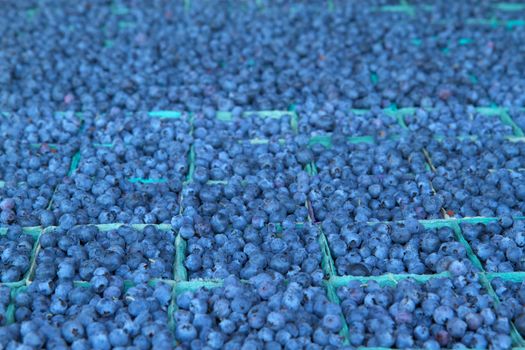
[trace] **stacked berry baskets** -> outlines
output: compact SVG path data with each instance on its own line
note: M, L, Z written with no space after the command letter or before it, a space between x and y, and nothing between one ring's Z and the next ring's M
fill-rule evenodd
M374 116L372 111L348 111L380 120L380 128L393 119L399 133L376 130L370 135L298 133L301 117L294 111L257 111L234 116L223 112L210 119L198 114L159 111L113 118L97 117L89 128L80 113L75 145L63 170L49 170L50 186L51 196L34 219L18 215L24 199L7 196L25 181L4 181L2 211L15 214L1 231L2 333L6 345L21 342L33 347L63 345L103 348L137 344L155 347L257 348L286 346L398 348L483 347L506 348L522 346L525 318L521 308L525 231L521 171L523 159L522 132L504 108L486 108L475 111L476 118L489 118L509 135L478 135L466 132L455 136L411 132L414 119L422 115L432 118L432 111L416 108L389 108ZM148 125L161 137L151 138L148 129L134 135L133 124ZM474 176L484 176L475 189L465 185ZM53 150L70 149L56 142ZM36 220L34 225L24 225L25 220ZM40 185L27 179L30 188ZM505 188L505 199L497 196Z
M0 55L0 93L0 349L301 349L525 349L525 107L525 103L521 56L525 7L518 3L399 1L376 0L370 7L338 0L228 2L220 12L204 0L183 2L153 1L149 10L134 2L107 4L81 1L79 5L26 2L4 8L6 55ZM51 28L49 36L60 35L50 48L40 46L33 33L42 26ZM38 45L37 51L20 42Z

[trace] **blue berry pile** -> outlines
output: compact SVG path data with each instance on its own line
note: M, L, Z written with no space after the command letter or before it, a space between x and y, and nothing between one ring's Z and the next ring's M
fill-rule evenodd
M433 187L438 195L444 199L444 207L450 216L464 217L475 216L521 216L523 212L525 195L524 174L522 170L524 159L521 155L525 149L523 143L510 141L499 138L487 141L471 140L467 139L456 143L450 143L450 138L442 141L431 141L426 148L432 156L432 162L436 169L432 182Z
M341 220L348 221L347 217L356 222L401 220L409 218L422 219L439 218L444 199L433 191L431 180L433 175L428 168L421 145L414 138L413 143L403 141L385 140L377 144L359 143L355 144L344 140L327 148L320 144L313 145L312 151L318 175L309 181L309 190L308 198L316 215L315 220L322 221L325 226Z
M185 292L178 295L176 300L177 310L174 314L176 325L175 337L181 341L180 348L238 349L277 348L289 347L296 348L339 348L343 346L343 338L338 334L342 328L341 307L329 301L324 290L318 287L305 287L295 282L285 284L281 276L262 273L251 278L251 285L244 284L238 279L232 276L226 278L223 286L210 291L204 288L191 292Z
M525 336L525 314L522 306L524 302L525 294L525 286L523 282L517 282L510 279L505 279L501 277L496 277L490 282L493 288L498 297L501 302L497 307L497 314L512 320L518 332L523 336Z
M153 1L87 0L23 0L0 2L0 308L0 349L159 349L200 350L406 348L435 349L525 349L525 161L525 81L523 77L525 6L517 2L469 1L374 0L366 3L340 0Z
M488 138L500 135L513 135L513 125L506 124L496 115L490 115L484 114L472 106L455 105L451 108L447 108L437 107L429 110L419 109L403 117L409 129L418 132L422 132L445 137L472 136L486 137ZM479 127L481 125L485 126L483 128Z
M363 285L358 281L352 281L338 289L337 293L341 299L341 306L349 327L351 346L357 346L396 348L419 348L430 349L451 348L476 348L507 349L511 347L512 341L510 334L510 319L497 312L492 297L483 291L483 287L477 280L476 273L460 278L443 278L433 279L421 285L410 279L402 280L394 286L380 286L375 280Z
M380 224L349 224L342 227L338 233L327 234L330 249L339 275L367 276L382 275L389 273L398 274L407 273L419 275L441 273L448 270L452 275L463 275L472 268L472 264L468 257L464 245L456 241L454 230L447 226L436 229L425 229L417 220L407 220L406 223Z
M483 264L485 269L490 272L504 272L525 271L525 261L524 250L525 242L525 222L521 221L512 222L512 218L502 218L501 222L491 222L487 224L466 224L462 225L463 236L468 240L474 251Z
M128 280L134 283L145 283L156 278L168 279L173 275L174 249L174 236L171 230L163 231L154 226L148 225L141 230L128 226L123 226L103 232L96 226L87 226L76 226L67 231L63 231L60 227L54 230L47 231L40 236L40 248L36 260L36 268L33 280L50 285L56 279L89 281L95 289L102 291L108 286L108 276L113 274L124 280Z
M369 135L374 135L379 138L384 138L390 135L398 134L402 132L403 128L398 119L389 112L377 107L373 107L368 110L352 109L351 105L348 105L337 108L330 106L325 110L317 110L314 106L310 107L313 110L307 110L301 113L301 117L298 123L299 133L314 136L329 135L338 135L347 137Z
M29 271L32 252L35 245L35 240L32 235L23 233L20 226L12 226L7 229L5 234L0 235L0 261L1 281L2 283L15 282L21 280Z
M54 285L45 285L35 282L17 293L14 303L16 310L14 318L18 327L8 326L2 329L2 341L20 342L31 348L43 348L106 349L110 348L132 346L140 348L170 348L174 339L168 328L168 318L167 311L170 299L171 288L161 283L153 287L142 283L127 287L121 278L115 276L104 289L88 285L84 285L71 281L61 281Z

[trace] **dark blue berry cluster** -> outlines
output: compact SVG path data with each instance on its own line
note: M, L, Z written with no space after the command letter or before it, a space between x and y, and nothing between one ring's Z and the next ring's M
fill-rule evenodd
M463 137L474 136L488 138L498 136L512 136L514 133L512 126L503 123L498 115L488 115L478 111L474 106L454 105L449 107L442 106L427 110L420 108L409 114L404 118L409 130L420 133L427 133L434 136L451 137Z
M341 305L349 328L351 346L383 347L390 348L422 348L429 349L452 348L479 348L510 349L512 345L510 319L496 311L492 297L485 292L483 287L477 280L476 273L454 278L439 278L420 284L410 279L402 280L394 286L382 286L373 280L363 284L358 281L352 281L338 289L337 293L341 299Z
M325 104L323 109L319 109L314 103L302 105L298 126L300 134L307 134L312 136L325 135L351 137L368 135L380 138L384 138L390 135L398 135L402 133L403 129L396 117L387 111L376 106L368 110L352 109L351 105L336 105L329 103Z
M320 285L324 277L321 267L322 256L318 241L318 232L316 227L309 226L301 227L288 227L278 228L272 225L256 229L252 224L241 229L235 228L228 228L222 233L215 234L200 232L195 236L188 238L187 254L184 265L189 271L189 279L206 278L224 278L231 274L243 279L248 279L262 272L272 272L290 281L295 281L307 286L311 284Z
M35 226L46 223L47 218L50 214L48 207L52 197L54 189L61 179L67 175L73 148L66 147L57 149L46 144L29 145L29 143L7 139L2 145L0 141L0 161L2 165L0 169L0 224L18 224L24 226Z
M464 173L470 170L495 170L503 168L517 171L525 166L525 143L521 142L513 142L502 137L488 138L467 138L459 139L450 137L442 140L429 140L426 147L431 156L433 164L437 168L441 167L449 169L458 173Z
M35 240L33 236L27 233L23 232L21 227L13 225L6 229L6 233L0 233L0 283L21 281L28 271L30 266L31 255L35 244Z
M247 139L239 140L234 139L232 134L226 134L222 137L214 135L210 141L207 136L200 136L198 128L195 132L196 139L195 144L195 172L192 179L202 184L211 181L225 181L234 182L238 179L248 181L251 177L252 181L259 182L269 187L272 180L280 187L285 186L289 187L297 175L312 159L308 156L309 152L306 148L306 142L284 141L277 139L263 140L263 143L259 143L255 140L248 141ZM270 191L271 188L264 188Z
M102 231L95 226L78 226L68 231L59 228L45 231L40 237L35 269L26 286L14 288L14 323L0 329L0 345L9 348L23 345L33 348L107 349L126 346L134 346L140 348L170 348L173 343L173 336L168 327L168 308L171 302L172 286L160 280L172 278L175 252L174 235L170 230L163 230L149 225L139 229L127 226ZM7 257L10 247L3 252ZM19 239L21 250L23 239Z
M35 104L28 108L24 108L15 112L8 112L0 116L0 135L5 140L24 140L31 144L51 144L70 145L76 142L75 138L83 124L83 119L72 111L64 112L58 112L50 106Z
M492 222L485 224L461 224L463 235L469 242L476 255L481 261L486 271L491 272L502 272L525 271L525 256L524 252L525 246L525 222L521 221L513 221L512 218L504 217L498 222Z
M499 305L497 307L497 314L501 317L505 317L512 321L518 332L523 336L525 336L525 314L523 308L525 301L525 284L522 282L517 282L510 280L506 280L500 277L496 277L491 282L491 284L500 301Z
M172 224L175 229L184 229L181 233L182 238L190 238L196 234L200 235L224 233L230 227L243 231L250 224L254 229L259 230L269 224L287 223L286 225L307 221L308 213L305 204L305 198L298 193L294 194L287 185L287 179L284 175L273 179L268 179L256 177L249 177L243 182L240 177L231 177L227 184L205 184L193 183L184 188L181 203L184 212L172 219Z
M179 197L188 169L188 161L191 138L189 121L184 118L165 121L147 116L124 117L111 115L106 117L95 118L86 138L87 144L81 147L79 167L70 177L65 177L57 187L51 208L55 223L67 229L77 224L123 222L124 223L143 223L152 224L169 222L174 212L178 212Z
M402 220L406 218L427 219L440 217L443 201L442 197L434 193L431 182L432 176L422 151L404 141L385 140L376 144L361 143L355 144L346 142L327 148L319 144L312 148L318 175L304 183L308 188L308 198L315 214L315 220L328 224L334 223L339 226L350 217L354 222Z
M122 278L112 275L108 285L102 289L68 280L60 280L56 285L44 286L36 281L17 293L14 299L16 323L0 329L0 345L9 348L23 346L28 348L81 349L108 349L131 346L143 349L172 347L173 337L168 328L168 318L167 311L170 301L171 287L160 282L154 287L141 283L127 287Z
M165 119L150 116L144 113L136 113L128 115L116 112L101 116L96 116L90 123L86 123L87 130L83 141L87 143L82 149L87 167L103 168L108 166L108 171L117 174L122 174L130 178L136 177L143 178L165 178L181 180L187 171L187 157L192 139L190 121L188 116L180 116L179 118Z
M147 225L141 230L128 226L121 226L115 229L102 230L94 226L77 226L69 230L58 229L46 231L40 238L40 250L37 256L37 266L35 272L34 281L50 287L58 280L80 280L90 282L95 289L103 291L109 284L109 276L114 274L123 280L129 280L135 283L145 283L155 278L170 279L173 274L173 266L175 251L174 242L175 238L172 231L161 230L151 225Z
M215 5L208 1L113 1L19 0L0 4L0 349L124 349L332 349L360 347L509 349L525 330L521 284L524 261L525 226L525 173L523 49L523 4L488 1L373 1L368 3L328 0L295 1L289 0L225 1Z
M49 223L58 225L65 229L69 229L75 225L118 222L138 224L143 223L150 224L165 223L169 222L173 214L179 211L179 198L182 185L180 181L170 181L159 183L148 183L132 182L121 176L103 175L104 170L99 168L102 179L94 178L80 171L72 176L66 178L57 186L51 207L53 221Z
M295 282L285 284L280 277L265 273L252 277L250 284L244 284L231 275L224 280L224 286L210 290L200 289L194 292L186 292L178 295L176 301L178 309L174 314L176 326L175 337L180 342L179 349L196 349L200 348L223 349L257 349L261 348L276 349L286 348L295 349L307 348L314 349L334 349L343 347L343 339L339 334L343 326L341 315L341 307L329 301L323 289L319 287L304 287Z
M435 229L426 229L415 220L408 220L404 223L366 225L368 224L348 224L340 228L339 232L328 231L327 236L338 274L343 275L365 276L382 275L389 273L400 274L404 273L419 274L432 274L447 271L454 275L463 275L473 268L463 245L455 240L455 235L453 229L446 227ZM333 229L327 226L328 230Z
M509 215L520 216L524 211L523 201L525 197L524 173L520 170L524 165L523 153L525 144L501 139L495 139L486 141L474 140L465 140L461 141L447 139L443 141L431 141L427 148L436 169L432 182L434 189L444 200L443 206L451 216L467 217L472 216L485 216L489 217Z
M239 140L254 139L269 139L290 137L296 133L297 114L292 111L243 111L243 108L235 107L230 111L216 111L212 109L206 109L201 113L196 113L194 119L194 137L204 140L208 143L217 143L218 141L231 138Z

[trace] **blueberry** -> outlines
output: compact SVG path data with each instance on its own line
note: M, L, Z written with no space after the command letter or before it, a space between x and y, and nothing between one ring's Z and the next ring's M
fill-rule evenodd
M476 330L480 327L481 327L483 322L483 318L478 314L474 313L469 313L465 316L465 320L467 324L468 329L475 331Z
M448 320L446 324L447 329L450 335L455 338L462 338L464 335L467 328L467 324L463 321L457 318L453 318L449 320Z
M454 276L458 276L463 275L467 273L467 268L463 262L455 260L456 261L452 261L448 267L449 272Z
M181 324L177 325L176 332L175 334L177 339L183 342L190 342L197 337L197 331L193 325L186 323Z
M414 335L418 340L422 341L426 341L429 337L429 330L426 326L420 325L418 325L414 330Z
M187 256L185 262L185 266L191 271L196 271L200 270L202 264L202 260L200 256L201 255L193 254L192 254Z
M111 345L107 335L103 333L98 333L94 334L89 337L90 343L93 348L100 349L110 349Z
M402 332L398 334L396 340L396 347L401 348L409 348L413 347L414 341L411 335L403 332Z
M286 320L285 318L281 313L277 312L270 312L267 317L267 320L268 326L272 329L276 331L280 329L285 326Z
M115 301L110 299L102 298L97 302L96 306L96 310L98 314L104 317L108 317L112 315L116 312L117 306L117 305Z
M236 327L235 323L230 320L226 319L224 320L222 320L219 324L220 330L225 334L231 334L235 332Z
M494 338L491 341L491 345L496 348L506 349L510 349L512 346L512 340L510 336L511 335L501 334L496 334Z
M436 350L441 348L440 344L435 340L431 340L433 339L427 341L423 344L423 348L429 350Z
M84 328L82 324L76 321L69 321L64 324L62 328L62 334L65 340L69 343L74 343L78 340L82 339L84 335Z
M2 282L16 282L22 279L24 274L29 269L30 261L30 256L34 242L32 236L23 233L14 226L8 229L8 230L6 235L0 235L0 243L2 247L0 250L0 276Z
M325 328L333 332L337 332L341 329L342 325L342 323L339 315L332 315L328 314L323 317L323 319L322 323Z
M110 332L109 336L109 340L112 346L126 346L128 343L128 336L124 330L120 329L114 329Z

